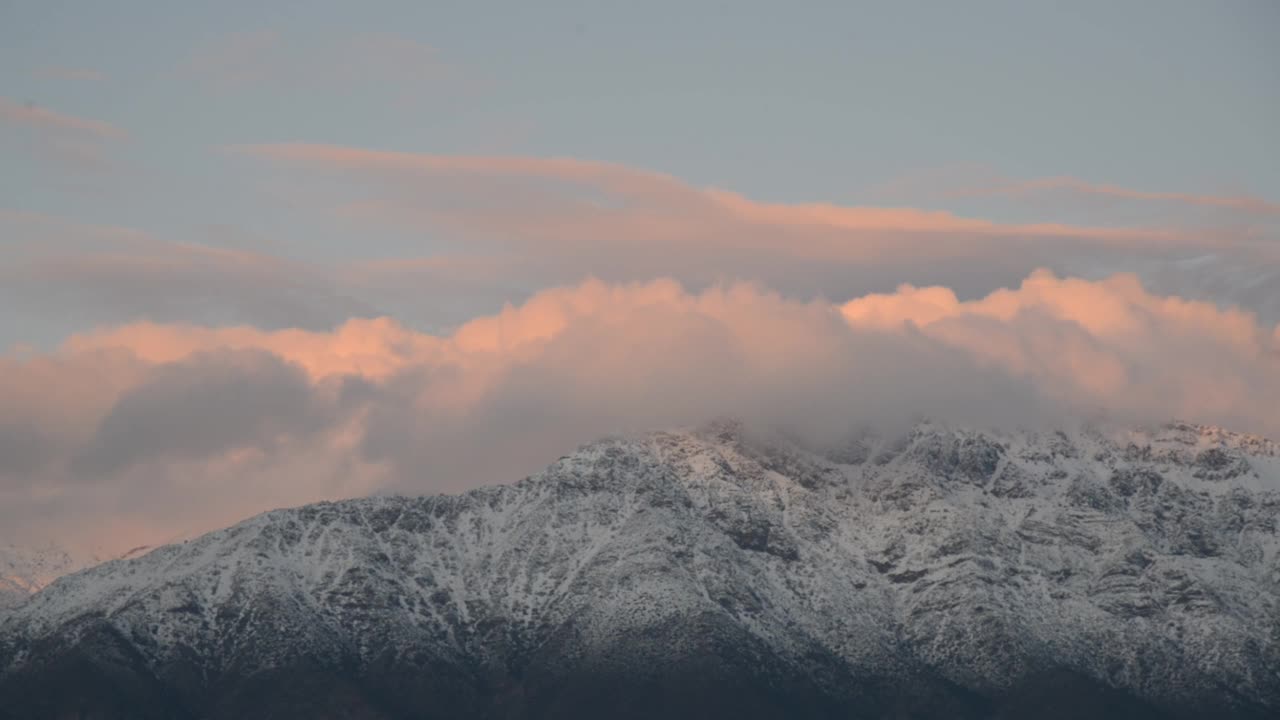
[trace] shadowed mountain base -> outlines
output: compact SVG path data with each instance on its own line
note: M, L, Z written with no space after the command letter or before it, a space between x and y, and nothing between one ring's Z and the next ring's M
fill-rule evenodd
M1201 717L1263 719L1266 712L1219 708L1160 708L1069 671L1045 672L995 696L979 696L938 677L872 678L841 677L838 663L814 657L814 675L802 675L754 641L716 625L656 628L647 647L690 640L675 634L703 630L686 656L661 658L625 649L600 661L568 657L550 647L513 671L458 667L437 659L382 663L359 669L354 662L306 662L246 676L231 672L201 680L179 667L165 668L161 678L149 671L129 642L105 624L87 630L79 644L72 649L33 648L33 662L0 684L0 717L5 720L76 719L87 720L206 720L270 718L339 718L351 720L397 720L468 717L513 720L552 718L733 718L740 720L779 718L913 718L1155 720Z

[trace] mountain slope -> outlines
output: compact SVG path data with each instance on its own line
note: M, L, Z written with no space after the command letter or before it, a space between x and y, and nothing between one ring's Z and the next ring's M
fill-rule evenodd
M53 580L77 567L76 563L66 551L59 547L48 545L32 548L6 545L0 547L0 613L21 605L33 594Z
M903 438L856 437L838 448L809 449L724 423L693 431L590 444L531 479L456 496L364 499L275 511L200 538L61 578L16 609L0 628L0 716L39 717L92 710L102 717L531 717L662 716L821 717L1081 717L1270 716L1280 710L1280 450L1268 440L1182 424L1119 438L1095 432L993 435L922 425Z

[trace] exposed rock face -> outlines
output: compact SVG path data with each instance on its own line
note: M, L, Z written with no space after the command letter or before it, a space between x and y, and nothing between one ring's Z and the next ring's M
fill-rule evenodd
M363 499L270 512L225 530L62 578L14 610L0 626L0 717L533 717L1273 717L1280 712L1280 455L1270 441L1183 424L1117 439L1090 432L998 436L921 426L904 438L861 437L832 452L819 452L723 423L697 431L594 443L520 483L443 497Z

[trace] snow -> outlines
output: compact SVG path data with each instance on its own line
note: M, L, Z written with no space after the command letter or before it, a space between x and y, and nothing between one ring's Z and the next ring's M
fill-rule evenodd
M833 654L855 671L928 667L969 688L998 689L1039 668L1064 666L1153 698L1171 700L1220 687L1271 705L1280 697L1280 541L1280 446L1266 439L1183 423L1148 429L994 433L921 424L903 438L861 435L841 448L803 447L781 436L722 422L704 428L593 442L525 481L455 496L366 498L269 512L229 528L59 578L29 598L0 624L0 661L19 668L31 643L53 636L72 644L84 618L101 617L122 631L156 667L190 649L210 667L270 667L296 657L407 655L428 648L441 657L492 659L519 656L569 626L576 653L605 656L663 619L711 614L749 633L801 668L814 646Z
M22 547L9 544L0 547L0 612L23 604L30 595L38 591L58 577L78 568L71 556L62 548L49 544L36 547Z

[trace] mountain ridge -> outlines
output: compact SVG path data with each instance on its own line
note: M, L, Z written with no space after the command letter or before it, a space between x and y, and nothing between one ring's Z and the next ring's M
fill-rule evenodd
M233 698L271 696L257 684L280 672L347 692L351 717L417 717L430 707L479 716L547 717L607 706L612 696L637 699L639 677L688 700L676 714L726 699L725 687L753 700L742 712L842 717L855 707L874 717L994 717L1055 695L1106 698L1111 705L1163 718L1206 712L1261 718L1280 707L1280 564L1276 531L1280 510L1280 454L1274 441L1184 423L1112 437L1096 431L996 434L921 424L902 437L853 436L840 445L816 448L724 421L696 429L593 442L524 481L450 496L367 498L272 511L193 540L60 578L0 621L0 698L9 706L18 687L58 685L68 658L125 675L159 717L184 717L203 705L253 714ZM653 673L664 665L683 669L680 678ZM100 696L84 706L111 705Z

